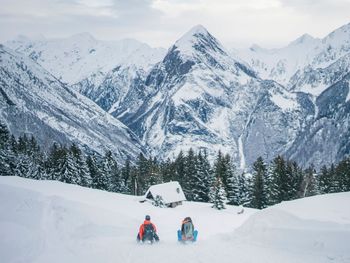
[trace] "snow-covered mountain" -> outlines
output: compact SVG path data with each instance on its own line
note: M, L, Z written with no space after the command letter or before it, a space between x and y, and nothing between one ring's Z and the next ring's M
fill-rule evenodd
M350 154L350 73L347 73L342 79L329 87L316 98L315 103L316 110L314 119L302 130L285 155L291 158L297 160L302 164L315 164L318 166L337 162ZM344 74L344 72L337 72L340 74Z
M213 159L219 149L230 154L244 167L246 162L251 163L260 155L271 158L285 149L290 142L294 141L298 131L312 111L301 104L313 104L307 95L289 92L284 87L273 81L265 81L256 77L255 73L244 63L240 60L230 56L223 46L202 26L196 26L179 39L168 51L162 62L158 63L151 71L141 89L131 90L125 100L125 104L112 114L133 130L150 149L152 153L166 157L172 157L182 150L186 150L191 147L197 149L206 148Z
M103 109L128 126L139 138L152 154L163 158L176 156L180 150L186 150L191 147L196 150L205 148L213 160L218 149L231 154L241 168L251 164L260 156L268 160L281 153L304 165L314 164L316 167L338 161L350 153L348 142L349 103L348 78L350 67L350 23L336 30L322 39L316 39L306 34L291 43L285 48L268 50L255 46L247 51L228 52L215 37L210 34L203 26L195 26L166 51L162 49L154 49L144 44L131 40L109 43L96 40L87 34L80 34L67 39L55 40L29 40L23 37L6 43L32 58L60 79L71 84L74 89L94 101ZM333 153L329 154L328 149L332 146Z
M314 164L318 166L323 163L337 162L345 156L350 154L349 137L350 102L349 87L350 55L350 24L346 24L332 32L322 39L316 39L306 34L291 43L286 47L280 49L268 50L255 46L246 51L235 51L234 55L240 55L257 73L262 78L275 80L283 85L290 91L308 94L313 102L314 114L313 120L300 131L297 139L293 142L293 146L287 150L287 156L297 160L302 164Z
M9 47L30 57L63 82L70 84L75 84L97 73L105 74L119 65L133 65L146 71L163 57L165 50L161 48L152 48L146 44L132 39L127 39L111 42L97 40L88 33L81 33L68 38L56 39L36 39L32 40L24 36L20 36L13 40L5 42L4 45Z
M286 202L260 211L245 208L243 214L237 214L240 208L228 205L226 210L214 210L209 203L187 202L173 209L155 207L148 203L139 203L140 197L130 196L91 189L52 181L37 181L16 177L0 177L0 253L3 262L25 262L29 263L54 262L128 262L132 263L141 261L146 263L163 262L175 263L179 262L208 263L218 262L227 263L235 262L310 263L349 262L350 258L349 244L350 238L350 211L348 207L350 200L350 193L343 193L323 195ZM141 245L136 243L137 232L146 214L150 214L152 222L157 226L160 243L153 246ZM199 233L197 243L184 245L178 244L176 234L183 220L187 216L191 217Z
M271 50L262 48L256 45L247 50L236 50L232 52L246 61L258 74L262 79L272 79L290 89L296 88L299 91L307 92L317 96L330 85L324 85L323 88L316 88L314 83L310 83L311 87L307 86L301 87L298 83L302 78L307 76L312 70L323 69L328 67L335 63L340 59L342 59L343 68L345 62L342 58L350 53L350 23L335 30L322 39L313 38L311 35L305 34L292 42L286 47ZM346 61L348 69L349 64Z
M96 151L102 154L108 149L114 153L120 162L124 161L127 156L135 157L143 148L138 139L127 127L104 111L89 99L72 90L49 73L33 60L1 45L0 50L0 113L1 119L7 123L11 132L16 135L24 133L33 134L44 147L50 147L54 141L62 143L69 143L73 141L89 150Z
M81 33L68 38L58 39L44 39L34 40L21 36L13 40L6 42L5 45L32 58L60 80L74 86L79 92L91 99L107 111L112 107L118 107L118 103L132 85L137 85L141 79L143 79L152 66L163 58L166 50L162 48L152 48L146 44L132 39L127 39L111 42L97 40L88 33Z

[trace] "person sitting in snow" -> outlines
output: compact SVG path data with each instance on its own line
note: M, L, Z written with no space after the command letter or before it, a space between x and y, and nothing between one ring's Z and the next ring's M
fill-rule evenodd
M137 240L138 242L142 241L143 242L148 242L146 241L153 243L154 241L158 242L159 240L159 238L156 232L157 232L156 227L150 220L151 219L149 215L147 215L146 214L144 223L140 226L138 235L137 236Z
M197 238L198 232L197 230L194 230L194 226L191 218L189 217L187 217L182 221L181 230L178 230L178 241L191 241L195 242Z

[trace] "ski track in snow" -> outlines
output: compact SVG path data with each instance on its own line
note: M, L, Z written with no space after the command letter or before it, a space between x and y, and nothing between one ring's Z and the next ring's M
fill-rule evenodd
M350 239L350 212L347 206L350 201L350 193L345 193L320 196L287 202L261 211L247 208L243 214L237 214L238 208L229 205L227 210L218 211L211 208L210 204L189 202L174 209L153 207L150 203L139 203L140 197L122 195L50 181L37 181L14 177L0 177L0 248L1 262L34 262L38 263L49 262L121 262L125 263L142 262L167 262L171 263L186 262L210 263L217 262L302 263L350 262L350 253L348 246ZM157 227L161 242L155 245L136 244L136 234L145 214L150 214L153 222ZM181 220L186 216L191 216L199 233L198 243L183 245L177 242L177 230L180 226Z

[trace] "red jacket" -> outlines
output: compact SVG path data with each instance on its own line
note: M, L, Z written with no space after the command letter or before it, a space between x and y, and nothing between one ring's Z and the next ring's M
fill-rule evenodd
M139 234L140 240L142 240L144 233L144 225L146 225L151 224L153 227L155 234L156 232L156 228L154 224L147 220L145 220L143 224L140 226L139 230Z

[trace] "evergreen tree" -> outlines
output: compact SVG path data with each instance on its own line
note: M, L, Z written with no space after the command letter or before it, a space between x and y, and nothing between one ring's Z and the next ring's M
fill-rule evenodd
M89 172L90 176L92 180L92 188L99 189L104 189L105 185L105 184L104 180L101 180L101 172L100 167L95 154L94 154L87 156L86 162Z
M150 186L162 183L164 182L162 177L161 175L160 168L158 163L157 158L153 157L155 158L150 157L148 161L149 171L149 173L145 189L143 190L147 191Z
M181 150L177 157L175 161L175 181L178 181L182 188L185 184L185 178L184 180L185 172L185 159L184 155L182 151Z
M28 155L22 153L17 156L17 159L15 171L15 175L18 176L26 178L30 178L31 176L32 167L31 166L31 161Z
M89 172L88 166L87 166L85 158L80 148L74 143L73 143L70 148L69 150L73 159L74 163L77 170L77 182L79 182L79 185L86 187L91 187L92 183L92 179Z
M276 204L286 200L288 200L288 195L289 185L287 177L285 160L281 156L277 156L272 162L272 163L270 171L271 183L269 191L270 193L270 198L269 203L272 204Z
M211 201L213 204L213 206L212 207L217 209L220 210L225 209L225 203L227 202L226 197L226 192L223 185L222 180L220 177L217 177L216 181L213 186L211 190L212 192L210 195L212 199Z
M3 124L0 120L0 176L7 176L14 175L15 164L13 151L12 153L11 149L10 134L5 124Z
M195 180L196 187L193 188L193 193L194 199L195 201L204 202L209 202L209 194L211 183L211 171L210 164L208 160L206 151L203 152L205 153L199 152L199 153L196 159L197 159L197 171L194 182Z
M70 151L69 153L68 148L62 147L62 157L59 163L58 172L57 170L58 174L59 181L66 183L75 184L80 184L80 180L79 173L74 160L73 155Z
M134 178L132 178L131 172L131 168L130 157L128 156L123 167L121 171L122 180L124 181L124 189L121 190L122 193L126 193L136 195L136 192L132 190L134 185L137 183L135 181L135 183L133 182Z
M267 169L262 157L259 157L253 165L252 187L252 194L251 207L261 209L267 207L268 203L267 194L267 184L266 180L267 174Z
M101 173L100 177L101 183L104 185L101 185L102 189L111 191L112 187L111 185L111 181L112 177L114 177L117 171L117 164L113 156L111 151L107 151L103 157L101 161Z
M248 174L243 173L238 176L239 188L240 189L239 200L238 204L244 206L249 206L250 203L251 205L252 195L252 180L249 174Z
M151 165L148 159L141 153L140 153L137 160L136 165L136 173L133 178L134 184L134 189L135 195L141 195L145 193L150 186L151 185L150 180L151 169Z
M226 184L227 196L228 204L233 205L238 205L237 200L237 196L239 193L239 188L238 190L239 184L238 179L236 173L236 169L232 161L230 156L227 154L224 158L224 162L226 173Z
M337 183L338 187L337 192L342 192L349 191L350 189L349 180L350 182L350 158L345 158L345 159L339 162L335 170L336 176L335 175L335 180L337 180Z
M220 177L223 184L226 189L227 182L226 184L227 178L227 169L224 158L221 152L222 151L219 151L215 162L214 165L214 170L215 178L216 178Z
M195 201L198 197L197 195L198 191L197 187L199 182L198 181L199 179L197 175L197 162L193 149L191 148L188 152L188 153L185 159L184 179L183 182L182 187L187 200L191 201ZM194 195L195 193L196 191L196 196ZM195 192L193 191L196 190Z
M317 183L319 191L322 194L331 193L332 189L332 183L333 177L332 179L331 174L326 166L324 164L321 169L320 174L318 177L318 183Z
M60 180L61 176L60 171L61 173L60 168L62 164L62 159L65 158L65 154L66 154L62 149L57 143L54 143L51 148L46 162L45 165L46 172L47 176L47 179L52 180Z
M166 161L161 163L160 166L160 170L161 176L164 182L169 182L175 180L176 180L175 175L176 171L175 170L175 163L173 162L168 158Z

